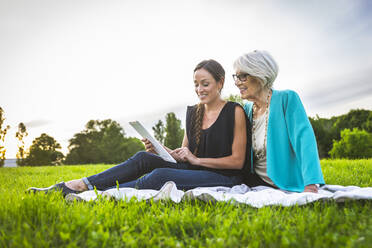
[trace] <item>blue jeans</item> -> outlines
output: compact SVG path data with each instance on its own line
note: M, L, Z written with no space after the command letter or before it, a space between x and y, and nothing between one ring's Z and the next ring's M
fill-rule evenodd
M242 176L226 176L212 171L202 170L200 166L195 166L188 163L174 163L165 161L160 157L151 153L143 152L138 152L126 161L120 164L95 175L82 179L91 191L95 187L99 190L104 190L117 187L117 182L119 183L119 187L128 187L140 189L153 189L158 190L168 181L172 181L176 183L178 189L187 190L198 187L224 186L231 187L238 184L242 184L243 182Z

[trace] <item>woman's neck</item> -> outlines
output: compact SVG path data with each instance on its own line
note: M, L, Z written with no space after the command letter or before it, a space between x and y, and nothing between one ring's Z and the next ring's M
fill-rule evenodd
M224 105L226 101L220 98L218 98L213 101L209 103L204 105L205 107L205 111L207 112L219 110L221 107L222 106Z
M266 108L266 103L267 105L269 94L270 96L271 90L269 89L265 88L261 90L257 97L254 101L254 105L255 104L257 109L260 110L258 109Z

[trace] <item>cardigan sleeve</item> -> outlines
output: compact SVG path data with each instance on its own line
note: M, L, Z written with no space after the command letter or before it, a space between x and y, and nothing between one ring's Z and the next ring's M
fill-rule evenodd
M304 185L315 184L324 184L324 181L320 165L315 135L302 103L297 93L293 91L288 91L285 115L285 120L287 125L290 142L292 147L301 167Z

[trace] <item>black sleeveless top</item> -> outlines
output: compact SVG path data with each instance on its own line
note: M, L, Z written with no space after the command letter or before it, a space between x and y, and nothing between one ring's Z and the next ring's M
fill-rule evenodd
M235 119L235 107L241 107L238 103L232 102L226 102L215 122L207 129L202 129L198 151L196 156L200 158L216 158L228 156L232 154L232 147L234 135ZM243 169L240 170L236 169L214 169L201 166L197 166L199 170L208 170L229 176L244 176L244 174L248 173L250 166L251 131L249 119L246 116L247 130L247 142L246 157ZM186 117L186 132L189 144L188 147L191 152L195 152L196 142L195 135L192 129L193 122L196 111L196 105L192 106L188 106Z

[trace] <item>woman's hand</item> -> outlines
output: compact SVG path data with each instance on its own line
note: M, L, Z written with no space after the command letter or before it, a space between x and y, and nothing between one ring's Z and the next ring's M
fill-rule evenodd
M186 162L186 160L182 159L179 155L176 150L172 150L169 152L172 157L178 162Z
M144 143L146 151L147 152L151 152L149 153L157 154L152 143L147 139L143 138L145 139L140 140Z
M318 193L318 189L317 185L313 184L309 184L311 185L306 185L304 191L302 192L307 192Z
M195 165L199 165L200 163L200 159L198 158L193 154L191 152L187 147L182 147L174 150L180 158L184 161L186 161L190 163L191 164Z

